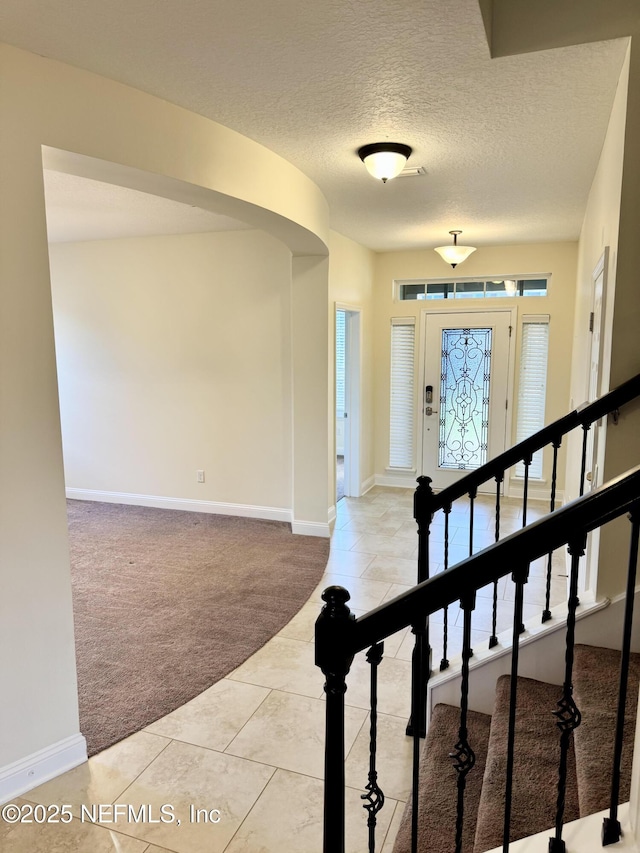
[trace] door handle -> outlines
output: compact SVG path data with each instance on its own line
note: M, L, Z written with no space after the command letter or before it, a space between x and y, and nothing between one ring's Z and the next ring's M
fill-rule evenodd
M436 410L433 410L431 406L427 406L425 409L425 414L426 416L430 416L434 414L438 414Z
M592 480L592 473L591 471L586 474L586 480L589 482L593 481Z

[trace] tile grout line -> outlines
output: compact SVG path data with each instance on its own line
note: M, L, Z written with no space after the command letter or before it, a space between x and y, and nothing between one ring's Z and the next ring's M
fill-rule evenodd
M377 606L387 600L394 586L401 589L407 585L392 581L382 580L365 576L378 558L389 560L409 560L414 563L416 550L414 547L411 556L399 557L392 553L387 554L381 553L377 550L371 552L354 550L364 537L371 536L377 536L376 541L383 550L396 548L402 551L409 550L405 543L410 543L411 539L410 535L395 537L405 523L404 521L391 535L370 532L345 529L352 522L360 524L370 525L374 528L386 524L394 528L398 517L406 508L407 522L412 515L409 505L402 506L405 496L413 495L413 489L403 490L398 490L397 495L401 500L394 501L395 494L378 486L379 490L374 493L370 502L377 508L385 507L381 515L376 516L365 512L359 512L350 513L349 508L358 506L357 502L351 503L342 503L338 508L338 516L334 533L344 532L355 539L350 548L340 548L331 544L331 549L325 574L333 575L352 583L358 580L358 586L362 585L363 590L375 589L375 584L382 584L387 586L387 590L382 597ZM237 836L239 830L245 823L263 797L268 787L276 777L278 770L311 779L322 781L320 777L295 770L290 770L242 756L235 756L227 751L254 718L267 699L276 691L286 696L294 696L313 701L322 701L324 697L324 691L317 697L278 687L272 687L241 678L234 678L231 673L225 676L231 683L244 684L261 688L267 691L250 715L221 750L195 744L172 737L166 739L167 743L160 751L137 775L135 779L126 786L121 794L114 802L124 797L141 776L164 752L173 742L180 743L210 752L250 762L255 765L271 769L272 772L229 840L223 850L227 850ZM365 557L370 558L358 574L343 575L339 569L332 571L331 566L331 559L333 555L345 555L350 554L356 564L359 559L363 562ZM345 761L352 755L355 744L362 735L369 721L369 708L363 708L358 705L352 705L345 701L345 706L364 713L364 719L351 743L348 751L345 756ZM402 804L402 800L397 800L384 837L382 841L382 846L387 845L392 824L397 814L398 807ZM307 647L313 643L313 638L309 639L281 636L277 633L269 642L278 637L282 640L297 643L302 643ZM397 657L407 637L401 639L394 654L386 653L385 658L389 660L396 660L404 664L408 663L407 659ZM322 603L312 594L306 603L318 606L318 614ZM380 714L383 716L400 721L404 724L406 720L404 716L398 716L394 714ZM460 514L460 522L462 526L468 518L468 506L467 511ZM375 503L376 499L382 495L390 497L388 504L383 500L379 504ZM155 842L148 842L142 853L149 853ZM139 842L146 840L134 836L130 836L123 832L122 836L132 838ZM461 526L451 527L454 536L458 529L465 529ZM336 560L349 560L347 556L341 557L337 556ZM506 594L506 587L500 599L502 603ZM306 668L302 667L301 675L305 678ZM350 790L360 793L359 789L348 786ZM101 824L93 824L102 829L107 828ZM434 624L433 628L437 631L441 626ZM509 517L509 521L518 522L515 518ZM261 677L262 670L258 670L258 677ZM475 550L481 550L481 546L477 546ZM215 725L215 715L211 723ZM156 734L142 729L148 734ZM476 506L481 507L480 499ZM485 517L483 512L478 519ZM432 544L441 545L434 540ZM156 737L166 737L161 734ZM475 629L480 633L482 629ZM359 611L363 608L354 608ZM434 560L432 568L436 565ZM413 581L408 588L414 584ZM28 801L27 797L22 798Z
M112 804L114 804L124 796L126 792L140 777L166 750L170 746L174 739L168 737L168 741L160 751L136 776L131 782L127 784L121 793L112 800ZM159 735L155 735L149 732L145 732L145 734L149 734L155 737L164 737Z
M230 754L225 752L226 751L246 727L264 703L271 695L274 691L275 688L267 688L269 692L263 698L259 705L255 709L250 716L236 733L226 745L222 751L223 754ZM259 686L258 684L253 686Z
M280 768L273 768L273 772L265 783L252 805L241 821L226 845L221 852L222 853L229 848L235 837L265 792L267 788L276 775ZM271 766L269 765L261 765L264 766Z

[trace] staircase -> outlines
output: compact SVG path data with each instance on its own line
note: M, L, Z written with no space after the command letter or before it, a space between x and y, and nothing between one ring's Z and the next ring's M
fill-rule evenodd
M640 373L594 402L572 412L435 494L429 477L419 477L413 505L418 537L417 585L358 618L350 612L348 589L330 586L321 594L325 605L316 623L315 659L325 678L326 707L323 853L348 853L345 846L344 697L354 655L366 650L370 673L370 735L368 780L363 782L369 853L379 850L376 837L377 814L384 805L384 783L376 768L378 669L384 657L384 639L409 626L415 639L411 667L411 714L406 732L413 740L411 796L394 852L481 853L499 847L508 852L510 841L554 828L548 853L566 853L563 824L608 807L602 826L602 845L616 844L623 835L617 804L628 800L640 662L631 652L640 534L640 464L590 492L587 484L588 434L593 423L610 414L617 423L619 408L640 397ZM589 534L611 523L629 543L625 590L612 629L623 653L576 646L580 580ZM519 666L527 590L532 566L546 566L545 596L534 644L562 631L564 673L561 686L523 678ZM493 715L475 713L470 688L471 637L478 592L492 590L491 632L483 664L498 660L507 648L510 675L498 679ZM426 732L431 666L430 630L442 627L440 671L448 670L448 628L450 611L463 641L460 662L452 674L459 691L459 706L436 705ZM565 435L581 432L580 497L559 509L556 505L558 454ZM534 454L545 447L552 460L549 513L531 523L529 469ZM552 614L550 595L554 554L568 552L566 613ZM507 524L502 490L514 465L524 469L519 524ZM498 591L502 583L511 584L511 641L498 640ZM450 518L468 517L468 557L460 560L451 547ZM491 544L476 551L476 528L488 521L478 493L492 493ZM441 525L442 534L431 537L432 525ZM442 555L432 553L435 543L442 542ZM625 569L616 553L616 572ZM545 661L532 674L545 674ZM441 611L442 618L429 625L430 618Z
M620 660L619 651L579 645L575 647L574 698L583 715L568 756L564 819L565 823L609 807ZM556 810L559 740L556 718L552 714L562 690L561 686L518 677L515 735L515 767L512 796L510 842L549 829L554 825ZM482 853L503 845L506 765L510 687L510 676L502 676L497 683L494 715L468 712L468 739L476 754L476 764L467 777L461 853ZM455 849L457 778L450 755L459 737L460 709L440 703L432 712L432 719L421 757L418 853L450 853ZM630 662L619 802L628 801L638 692L640 685L640 655L633 654ZM392 853L411 853L411 803L407 805Z

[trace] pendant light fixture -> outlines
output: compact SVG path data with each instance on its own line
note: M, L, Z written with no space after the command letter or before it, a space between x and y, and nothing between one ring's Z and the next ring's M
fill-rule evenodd
M449 232L453 237L453 244L451 245L438 247L434 249L441 257L455 269L456 266L464 261L476 250L475 247L457 245L457 237L463 232L459 230L453 230Z
M364 145L358 149L358 154L370 174L384 183L400 174L412 152L412 148L404 144L387 142Z

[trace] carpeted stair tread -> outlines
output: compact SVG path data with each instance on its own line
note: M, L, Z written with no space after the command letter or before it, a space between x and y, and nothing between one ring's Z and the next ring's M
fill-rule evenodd
M433 710L429 729L422 752L420 767L420 803L418 843L418 853L451 853L455 848L456 806L457 800L457 776L450 754L458 740L460 717L459 708L439 703ZM467 777L462 853L472 853L473 849L476 820L484 770L491 720L489 715L470 711L468 717L468 739L476 755L476 765ZM411 849L411 802L406 807L392 853L408 853Z
M553 714L562 691L561 687L526 678L518 678L518 692L516 710L515 756L512 803L511 841L549 829L555 823L560 742L560 734ZM503 676L497 681L495 706L491 727L485 771L479 806L474 853L481 853L502 845L505 799L510 680L510 676ZM574 750L572 746L569 756L565 811L564 817L565 823L579 817Z
M584 816L609 807L612 768L620 670L620 651L583 645L576 645L574 662L574 698L582 716L581 724L574 733L577 766L580 815ZM640 672L640 654L632 654L630 661L621 770L620 803L629 801L631 772Z

